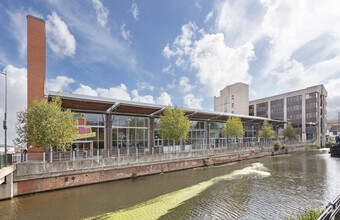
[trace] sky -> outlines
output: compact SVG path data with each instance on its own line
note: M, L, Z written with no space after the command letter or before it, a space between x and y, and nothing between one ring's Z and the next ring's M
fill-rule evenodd
M43 0L21 1L1 0L0 5L0 71L8 71L8 94L9 144L15 137L16 112L26 108L27 84L27 30L26 15L30 14L44 19L46 27L46 90L97 96L151 103L176 105L180 107L213 110L214 99L225 86L238 82L249 83L251 100L265 97L324 83L328 92L327 105L328 119L337 119L337 114L340 110L340 19L340 0L224 0L162 0L135 1L123 0ZM4 77L0 74L0 120L3 121L4 105ZM0 129L0 143L3 143L3 129Z

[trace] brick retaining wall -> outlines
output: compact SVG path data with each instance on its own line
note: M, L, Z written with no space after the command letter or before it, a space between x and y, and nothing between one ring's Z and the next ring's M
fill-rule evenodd
M102 182L130 178L134 172L139 176L150 175L160 173L186 169L203 166L208 159L210 164L219 164L242 160L262 157L272 155L273 151L267 150L268 151L238 153L230 154L218 154L195 158L190 158L179 160L173 160L157 162L146 162L135 164L131 164L119 167L120 166L98 166L93 169L81 169L80 164L91 163L87 161L80 162L75 166L73 161L64 162L60 165L59 170L63 170L65 171L51 172L58 170L58 169L53 169L49 166L58 166L57 163L50 164L46 163L26 164L18 164L14 179L14 196L32 193L46 191L71 187ZM289 148L289 152L299 151L316 147L314 146L299 146L295 147ZM276 155L281 154L285 154L287 150L281 150L274 153ZM31 170L30 175L24 175L24 170ZM75 167L78 168L74 170L70 169ZM105 158L101 160L110 159L111 158ZM145 156L153 156L151 155L142 155ZM98 164L102 163L97 161Z

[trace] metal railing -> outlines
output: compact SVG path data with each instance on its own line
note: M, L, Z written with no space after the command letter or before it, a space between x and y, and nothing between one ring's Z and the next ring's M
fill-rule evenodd
M8 155L2 154L0 156L0 169L3 167L7 166L12 164L12 154L6 154ZM5 156L7 156L7 164L5 164Z
M205 156L216 154L220 154L252 152L265 151L274 150L274 143L277 141L268 141L264 142L255 142L233 143L192 144L190 145L186 144L182 145L160 146L156 146L152 148L114 148L109 150L101 149L95 149L92 151L81 151L53 152L53 161L70 161L87 159L116 158L131 156L166 154L176 154L184 152L190 153L197 152L201 152L200 155ZM25 161L36 162L44 162L49 161L50 154L47 152L30 152L26 153L17 153L12 155L12 159L13 163L17 163ZM280 141L282 144L298 146L305 145L312 142L288 141ZM185 157L195 156L192 154L186 154Z
M340 194L336 199L329 203L324 210L317 219L318 220L336 220L340 219Z

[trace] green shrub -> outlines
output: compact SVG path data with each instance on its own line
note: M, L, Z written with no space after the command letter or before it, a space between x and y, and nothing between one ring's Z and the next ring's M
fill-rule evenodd
M209 167L211 165L209 161L209 159L203 159L203 163L204 167Z
M284 220L295 220L293 219L302 220L314 220L318 218L320 216L321 212L322 211L316 211L311 209L309 210L306 209L303 213L298 213L296 217L296 218L291 217L287 218L289 217L284 218Z
M283 144L281 147L281 149L286 149L286 144Z
M137 173L132 173L131 178L132 179L136 179L138 177Z
M274 147L275 152L276 151L280 149L281 145L279 141L275 142Z

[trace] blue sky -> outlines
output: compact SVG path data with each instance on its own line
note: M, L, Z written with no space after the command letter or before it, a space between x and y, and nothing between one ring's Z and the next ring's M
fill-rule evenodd
M59 90L69 93L75 93L162 104L171 104L186 107L213 110L213 96L227 85L237 82L245 82L250 84L250 99L260 98L323 83L328 91L328 119L336 119L340 101L340 36L340 2L336 0L325 1L291 0L219 0L205 1L201 0L161 1L154 0L142 1L131 1L87 0L81 1L55 0L13 1L0 1L0 71L7 70L9 77L9 127L10 140L15 136L15 112L26 107L26 45L26 15L30 14L43 18L46 22L46 66L47 90ZM0 96L3 97L3 77L0 77ZM1 121L4 110L1 97L0 114Z

